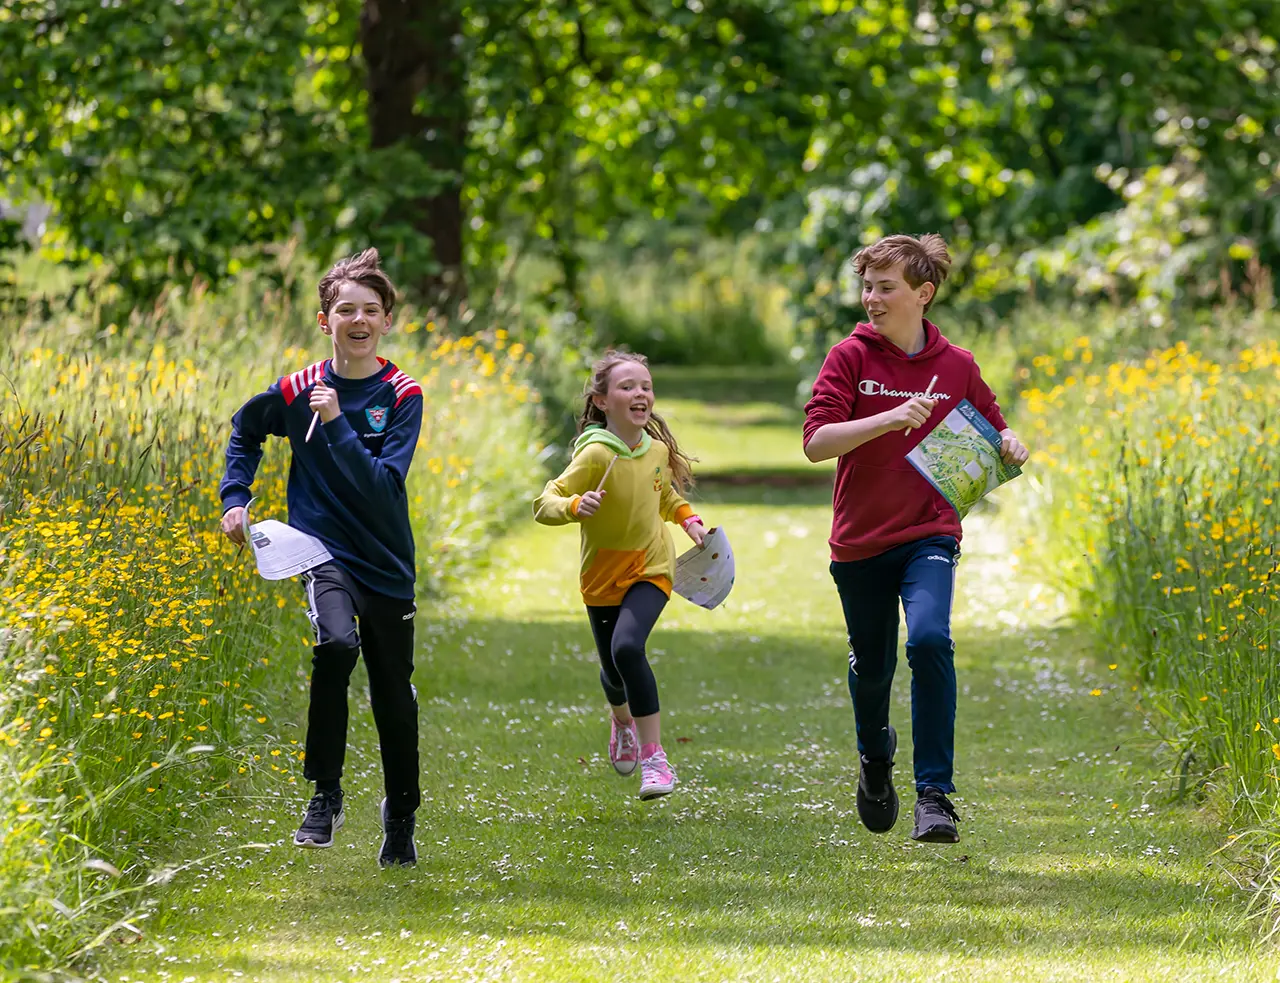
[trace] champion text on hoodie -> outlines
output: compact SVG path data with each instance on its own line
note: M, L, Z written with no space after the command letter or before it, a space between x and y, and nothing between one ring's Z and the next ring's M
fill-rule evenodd
M832 560L845 562L874 556L901 544L939 534L961 538L961 523L953 508L906 459L906 454L963 399L967 399L999 432L1007 427L993 392L987 386L971 353L950 343L931 322L925 320L925 348L910 357L867 323L859 323L852 335L836 344L828 353L806 406L803 436L805 445L822 425L872 417L914 397L923 397L932 377L938 376L930 394L938 401L926 425L907 434L896 430L864 443L838 460L833 497L833 521L830 542Z

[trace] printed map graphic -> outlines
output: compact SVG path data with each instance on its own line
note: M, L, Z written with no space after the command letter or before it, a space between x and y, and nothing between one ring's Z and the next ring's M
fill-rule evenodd
M908 461L947 499L962 519L983 496L1022 473L1018 466L1002 463L999 453L1001 438L994 428L968 400L962 400L907 456Z

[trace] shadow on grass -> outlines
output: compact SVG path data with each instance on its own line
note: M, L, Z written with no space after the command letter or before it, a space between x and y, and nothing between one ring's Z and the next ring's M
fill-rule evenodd
M471 938L557 937L587 950L620 924L627 924L630 941L658 946L719 948L730 951L759 948L911 953L926 957L951 950L963 938L969 956L1047 958L1104 951L1115 960L1184 951L1218 952L1225 938L1214 924L1201 925L1213 937L1197 939L1190 922L1204 906L1200 890L1193 884L1154 886L1149 878L1121 870L1026 873L989 870L936 856L919 872L902 877L868 879L880 893L859 889L860 867L850 855L787 857L800 868L796 877L764 870L784 858L756 852L739 868L707 876L652 877L635 884L628 870L582 878L569 871L496 875L492 862L461 867L444 856L429 857L415 872L356 873L299 891L282 906L278 899L242 898L236 916L264 928L288 918L307 917L307 933L326 940L351 932L350 914L360 912L367 925L403 925L416 935L455 936L465 928ZM618 822L611 827L592 826L597 856L640 833L632 823ZM799 865L823 863L847 880L814 876ZM753 841L731 837L725 845L750 850ZM1235 941L1245 950L1248 933L1240 932ZM460 893L458 883L482 885Z
M675 400L664 400L661 408L664 415L671 418L673 425L696 424L724 429L726 439L734 439L739 431L760 428L785 428L799 435L805 416L801 409L767 401L753 402L712 403Z
M651 370L658 399L686 399L717 403L773 402L789 408L798 407L797 387L801 379L801 369L792 365L763 367L743 366L684 366L652 365Z
M700 470L689 500L719 504L765 505L778 504L822 505L830 503L834 478L833 471L807 466L767 468ZM786 495L792 489L797 494Z
M1146 959L1247 948L1251 937L1199 864L1146 858L1139 849L1102 851L1088 826L1113 815L1100 800L1129 794L1131 781L1100 760L1133 725L1096 701L1054 689L1044 700L1069 703L1053 726L1041 719L1042 702L1002 690L997 676L1035 679L1022 648L1001 635L970 631L958 637L962 694L958 716L964 843L944 848L910 842L910 794L894 832L876 837L859 827L853 805L856 763L840 636L827 632L748 633L658 629L649 643L664 700L665 742L683 782L676 794L658 803L639 803L631 780L614 776L603 755L603 703L588 626L558 614L543 621L478 618L457 625L419 657L425 792L418 837L422 860L416 871L374 869L376 787L348 791L352 815L341 837L358 847L307 854L282 846L199 899L174 889L156 929L190 935L253 925L258 951L217 955L217 965L261 975L348 972L352 958L330 940L379 929L378 954L393 960L420 956L422 939L465 942L482 959L480 940L560 939L560 958L601 969L594 951L625 922L627 944L740 959L752 948L779 950L770 957L803 966L807 949L931 958L965 940L964 956L992 959ZM349 770L370 785L380 784L367 706L354 699ZM893 718L900 731L899 789L910 786L910 731L902 660ZM1072 758L1083 751L1100 761L1037 780L1027 765ZM1083 816L1071 795L1099 804Z

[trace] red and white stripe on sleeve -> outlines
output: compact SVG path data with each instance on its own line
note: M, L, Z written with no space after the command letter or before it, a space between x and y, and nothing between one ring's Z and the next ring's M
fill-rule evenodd
M393 385L395 396L395 406L399 405L404 399L414 395L422 396L423 392L418 382L397 367L385 380Z
M329 359L325 359L283 377L279 381L280 388L285 400L286 405L290 405L299 395L322 379Z

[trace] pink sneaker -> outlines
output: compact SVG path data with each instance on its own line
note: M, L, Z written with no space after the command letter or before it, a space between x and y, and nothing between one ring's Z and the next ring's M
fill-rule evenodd
M669 764L663 750L659 747L640 761L642 778L639 797L644 800L660 797L673 791L677 781L673 770Z
M618 774L626 776L635 772L639 759L639 744L637 730L634 720L624 727L620 727L616 719L611 715L611 734L608 751L610 761Z

